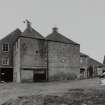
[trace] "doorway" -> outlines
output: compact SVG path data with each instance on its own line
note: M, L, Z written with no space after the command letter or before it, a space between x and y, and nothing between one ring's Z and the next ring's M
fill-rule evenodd
M84 79L85 77L85 69L84 68L80 68L80 79Z
M39 70L34 70L34 74L33 78L34 82L39 82L46 81L47 80L46 76L47 78L46 74L47 76L46 69L37 69Z
M90 66L88 68L88 76L89 78L93 78L93 68L94 67Z
M2 68L0 74L0 78L1 76L0 81L3 82L12 82L13 80L13 69L11 68Z

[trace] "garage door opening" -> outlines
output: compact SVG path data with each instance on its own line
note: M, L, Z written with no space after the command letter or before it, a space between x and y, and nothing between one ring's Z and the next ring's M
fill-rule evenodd
M80 79L84 79L85 77L85 69L84 68L80 68Z
M12 82L13 80L13 69L11 68L2 68L0 74L0 78L1 76L0 81L3 82Z
M45 69L38 69L40 70L36 70L35 69L33 78L34 82L42 82L43 80L43 82L47 80L47 75L46 77L47 74Z

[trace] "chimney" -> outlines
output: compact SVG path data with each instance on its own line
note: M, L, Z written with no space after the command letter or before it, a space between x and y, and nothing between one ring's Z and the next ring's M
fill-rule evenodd
M54 27L53 30L53 32L58 32L58 28L56 27Z

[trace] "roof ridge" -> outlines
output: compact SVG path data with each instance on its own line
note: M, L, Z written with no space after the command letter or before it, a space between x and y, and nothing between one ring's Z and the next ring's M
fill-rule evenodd
M56 31L53 31L52 33L47 36L46 37L47 40L54 41L62 42L70 44L80 45L79 44L73 41L67 37Z
M22 33L22 36L33 37L39 38L40 39L44 39L44 36L43 36L37 31L33 28L32 27L30 28L27 27Z

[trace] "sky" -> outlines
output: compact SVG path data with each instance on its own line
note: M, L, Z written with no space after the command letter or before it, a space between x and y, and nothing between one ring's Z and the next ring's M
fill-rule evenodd
M81 52L85 53L88 55L101 62L103 62L103 60L105 53L105 5L105 0L0 0L0 39L2 38L13 31L17 28L19 28L23 31L25 28L26 26L27 25L22 22L26 19L27 19L32 23L32 27L39 32L44 36L46 36L52 32L52 28L56 26L59 30L58 31L67 37L80 44L80 46Z

